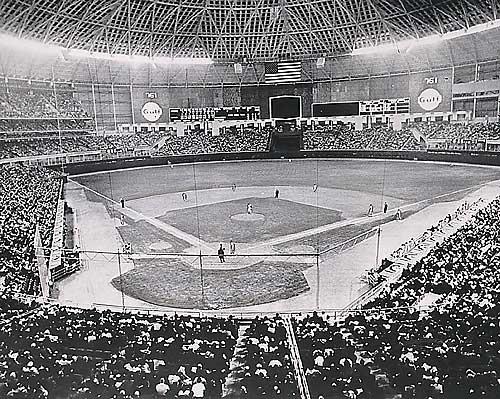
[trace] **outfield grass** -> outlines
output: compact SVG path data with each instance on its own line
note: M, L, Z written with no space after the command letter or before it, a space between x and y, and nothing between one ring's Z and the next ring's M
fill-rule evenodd
M236 242L253 243L301 231L341 220L341 212L307 205L281 199L252 197L248 198L189 208L167 212L160 220L192 235L197 236L199 226L201 239L207 242L217 242L222 241L227 242L231 239ZM265 215L264 220L254 221L242 221L231 219L232 215L246 213L246 205L250 202L253 206L254 213Z
M265 162L215 163L129 170L80 177L75 180L115 200L123 197L127 200L169 193L178 193L190 190L229 187L234 183L239 187L310 186L318 180L319 186L358 192L360 196L380 196L397 198L407 203L428 200L422 207L438 202L460 199L479 184L500 179L500 170L463 165L438 164L417 162L391 162L360 160L295 160L291 162ZM256 305L293 297L310 289L302 271L309 266L302 264L263 262L237 270L204 270L204 296L201 295L200 271L182 262L169 259L149 259L134 262L136 267L119 278L113 279L112 284L129 296L158 305L177 308L215 309ZM197 237L199 225L201 239L208 242L230 241L254 243L301 231L341 220L341 212L272 198L255 198L244 199L172 211L162 216L161 220ZM151 253L150 245L167 242L173 247L167 251L182 252L187 244L156 228L144 221L135 223L127 219L128 226L117 227L125 242L132 242L133 251ZM279 245L274 248L282 253L294 248L311 248L324 250L375 227L380 221L369 221L364 224L353 224ZM252 202L255 212L265 215L264 221L234 221L230 216L246 212L246 202ZM87 191L88 198L93 201L103 199ZM437 199L435 197L459 190L465 191ZM338 198L348 208L350 204L349 198ZM381 223L393 220L392 214Z
M203 271L204 283L204 298L201 293L200 271L178 261L170 259L155 259L144 261L137 261L134 269L112 280L113 286L127 295L155 305L188 309L217 309L255 305L273 302L283 299L287 299L309 290L308 284L302 272L310 266L305 264L291 264L280 262L259 262L246 268L233 270L217 270L209 269Z
M201 189L229 187L234 183L238 186L311 186L318 179L320 187L338 188L378 194L382 193L382 181L385 195L414 202L490 181L500 179L500 169L476 167L469 165L457 165L420 162L354 160L332 159L330 160L294 160L290 163L286 161L260 161L250 162L206 163L193 165L177 165L173 167L144 168L76 177L75 180L109 197L132 199L143 198L147 196Z

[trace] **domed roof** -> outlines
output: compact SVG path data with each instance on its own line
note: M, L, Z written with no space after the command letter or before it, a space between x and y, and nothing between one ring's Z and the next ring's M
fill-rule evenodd
M286 57L303 59L349 53L355 49L395 41L445 33L496 19L499 8L498 1L448 0L87 0L3 0L0 21L0 29L23 38L35 39L69 48L116 54L180 57L207 57L217 61L260 61Z

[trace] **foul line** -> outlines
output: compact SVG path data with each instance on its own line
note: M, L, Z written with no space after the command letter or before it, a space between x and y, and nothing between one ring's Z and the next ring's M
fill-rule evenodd
M250 250L269 246L273 246L322 233L352 224L356 224L379 220L396 213L398 209L393 209L385 214L381 211L370 217L366 216L341 221L294 233L287 235L278 237L265 241L257 243L246 248L246 250ZM139 216L139 218L168 233L189 243L195 247L206 250L209 254L214 253L214 249L201 239L154 218L145 215L127 206L125 209ZM472 190L476 191L478 189L492 183L492 181L438 195L434 197L422 200L412 203L400 206L399 209L404 210L445 197L467 191ZM117 205L120 203L86 186L71 179L68 180L85 189ZM121 208L116 209L122 214Z
M353 224L363 223L369 221L376 221L392 214L396 215L397 209L394 209L385 214L383 212L375 213L372 217L366 216L341 221L298 232L261 242L247 248L248 249L253 249L268 246L272 246L277 245L291 241L332 230L341 227ZM470 187L443 194L431 198L418 201L414 203L407 204L399 207L399 209L403 210L417 206L424 203L433 201L437 199L456 194L470 190L476 190L492 182L486 182L488 183L483 183Z
M139 220L144 220L150 224L168 233L189 243L195 247L202 248L210 253L214 253L214 249L202 240L190 234L176 228L166 223L160 221L156 219L145 215L129 207L123 208L139 217ZM78 186L95 194L115 204L115 205L119 205L118 201L116 201L86 186L71 179L67 179ZM113 209L123 214L127 214L121 210L123 209L118 207L118 208Z

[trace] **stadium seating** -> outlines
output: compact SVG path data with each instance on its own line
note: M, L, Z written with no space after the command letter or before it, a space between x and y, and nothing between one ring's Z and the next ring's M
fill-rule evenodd
M381 310L355 314L342 321L332 321L316 315L295 321L298 341L313 392L326 398L341 390L349 398L377 397L379 387L387 393L398 394L411 398L444 397L496 398L500 393L500 359L499 354L500 308L498 240L500 199L496 199L456 233L405 272L400 280L387 288L383 295L369 303L365 308ZM412 307L428 294L437 295L437 306L423 313ZM367 373L367 366L376 378L377 385Z
M304 150L408 150L417 150L421 147L411 132L407 129L400 131L395 131L391 128L380 126L370 128L366 128L360 131L355 131L351 125L333 125L333 127L322 126L316 127L314 131L310 129L304 131Z
M441 234L456 220L471 210L474 210L483 201L480 199L471 204L465 202L456 210L437 222L418 237L413 237L402 244L386 258L382 260L381 264L371 269L364 275L360 278L372 286L375 286L388 278L391 274L391 270L397 266L397 262L411 259L411 254L416 252L417 254L425 249L435 245L437 236Z
M500 197L481 210L457 232L439 244L417 263L405 270L397 282L387 286L381 295L365 306L366 310L354 313L343 320L316 314L293 318L293 326L311 398L379 398L400 395L405 398L456 398L466 391L471 398L497 398L500 393L500 342L499 240L500 220ZM220 398L239 333L243 334L242 373L239 382L241 392L249 397L282 398L299 396L285 326L280 316L257 318L242 324L234 319L152 316L105 311L76 309L56 305L36 307L38 304L19 302L4 291L0 307L3 328L0 334L0 398L155 398L169 392L170 397L193 397L194 393L203 392L206 398ZM1 240L3 286L12 291L28 291L26 281L36 279L33 269L33 242L34 226L38 221L45 245L50 242L51 217L58 195L59 182L54 172L15 165L0 167L2 185ZM419 303L430 294L436 299L434 307L419 309Z
M420 122L412 124L412 127L418 130L426 139L442 141L441 147L449 148L457 150L463 150L467 149L478 150L485 150L485 140L490 139L500 140L500 123L459 123L437 122Z
M56 119L39 119L35 120L11 119L0 119L0 133L1 137L10 138L44 136L54 135L60 128L64 135L73 134L86 134L93 129L90 120L78 119L59 119L59 126Z
M241 380L241 393L248 397L283 398L298 398L299 394L294 374L294 370L291 359L290 349L287 339L287 333L282 319L277 316L273 318L255 318L245 332L245 346L243 358L243 376Z
M124 134L99 135L77 134L64 133L59 142L59 137L54 135L45 137L41 134L24 138L7 137L1 140L0 157L5 158L10 158L72 152L100 151L111 154L129 153L138 148L151 149L162 137L166 137L159 150L152 153L156 156L193 155L200 154L242 152L264 152L268 150L272 128L265 128L261 130L248 128L243 131L235 128L227 129L217 137L208 132L198 129L190 131L183 136L175 136L169 133L155 132L144 132ZM414 150L419 149L419 145L409 131L395 132L387 128L373 128L357 132L346 126L340 126L330 130L320 130L312 131L308 130L304 132L304 149L309 150L361 149L370 150Z
M99 135L64 135L59 142L59 137L30 137L5 139L1 141L0 157L7 158L74 152L99 151L118 155L123 152L129 152L139 148L150 148L163 137L163 133L157 132L142 132L129 134L116 134L103 136ZM215 136L200 130L193 131L182 137L167 135L165 143L155 155L179 155L224 152L264 151L267 149L269 138L269 130L260 131L255 130L242 132L236 129L232 130L228 129L222 136Z
M380 397L380 390L365 361L357 359L355 345L343 336L343 331L335 325L331 325L327 318L323 318L315 314L293 321L305 373L312 398L334 398L338 397L371 398Z
M39 89L34 89L26 85L19 87L10 87L8 91L0 92L0 139L15 139L45 137L55 137L60 131L64 135L70 135L87 134L95 128L91 119L88 114L74 97L72 91L59 91L56 96L51 88ZM1 141L2 157L9 157L16 156L3 148L11 144ZM18 150L26 156L38 154L36 150L27 149L23 152L23 144L20 144Z
M78 135L64 136L60 139L56 136L1 140L0 157L5 158L45 155L76 152L101 151L105 153L118 154L132 151L137 148L149 148L160 138L159 134L155 134L135 133L137 134L109 135L104 136L96 135Z
M143 132L123 134L89 135L85 129L86 121L64 121L63 133L60 144L59 138L49 132L54 131L56 121L16 121L0 119L0 132L5 129L1 139L0 158L9 158L72 152L101 151L119 156L123 153L129 154L139 148L149 149L165 137L158 151L153 151L153 155L162 156L207 154L212 153L245 152L262 152L268 149L272 128L265 128L261 130L247 128L243 131L235 128L227 128L218 137L199 129L191 130L183 136L176 136L169 133L157 132ZM307 129L303 131L303 150L418 150L422 148L413 135L412 129L417 129L428 139L440 138L452 144L455 149L465 148L463 142L469 142L468 149L483 149L485 138L497 138L500 134L500 124L475 124L469 125L442 123L418 123L399 131L395 131L388 127L378 126L357 131L349 125L317 126L315 130ZM35 125L40 123L45 125L38 130ZM36 134L25 135L26 131L36 132ZM474 148L470 147L470 142L477 143ZM15 135L15 129L19 130L19 136ZM482 140L483 146L477 144Z
M197 129L189 132L184 136L180 137L169 135L164 145L160 150L158 155L184 155L191 154L233 152L258 152L266 151L268 146L270 130L265 128L261 131L254 129L247 129L243 131L235 128L227 129L219 136L212 136L211 132L207 132Z
M144 316L106 311L73 309L55 306L40 308L18 323L9 324L0 333L0 397L25 398L114 398L119 399L168 397L172 398L191 397L220 398L223 383L228 371L237 332L237 323L231 319L201 318L182 316ZM204 396L194 396L202 392Z
M38 305L34 300L30 299L26 300L18 295L15 291L10 290L6 290L0 298L0 324L4 321L9 319L18 317L33 309L37 307Z
M71 119L80 119L89 118L89 116L78 101L73 96L72 91L59 91L55 96L52 89L34 89L27 86L10 88L8 92L0 93L0 119L6 119L15 118L48 119L58 117Z
M21 165L0 165L0 271L1 281L0 286L9 288L18 292L33 293L38 292L38 272L35 267L35 255L34 240L36 228L38 225L43 246L48 248L51 244L52 232L61 182L57 177L57 173L39 168L28 168Z

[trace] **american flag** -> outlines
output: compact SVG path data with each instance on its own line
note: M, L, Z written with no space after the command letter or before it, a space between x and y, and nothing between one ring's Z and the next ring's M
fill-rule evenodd
M296 82L301 80L301 70L302 68L301 61L281 61L279 62L269 62L265 64L265 82L272 84L287 83Z

